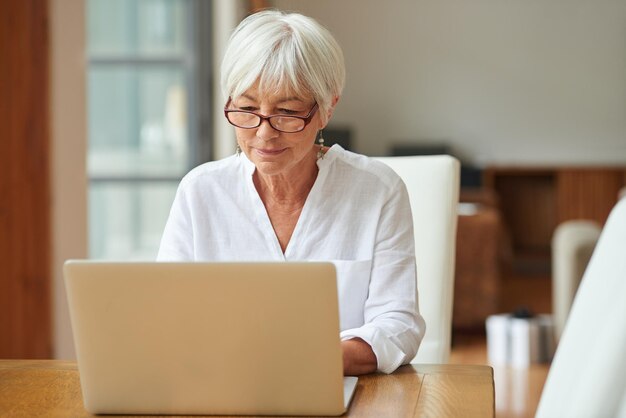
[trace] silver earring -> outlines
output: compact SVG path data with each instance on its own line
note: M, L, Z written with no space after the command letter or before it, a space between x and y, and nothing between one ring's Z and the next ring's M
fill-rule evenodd
M317 153L317 159L323 159L324 155L324 149L323 151L324 146L324 142L323 133L321 129L320 131L320 135L318 141L318 143L320 147Z
M242 151L239 145L240 144L237 144L236 149L236 153L237 157L239 157Z

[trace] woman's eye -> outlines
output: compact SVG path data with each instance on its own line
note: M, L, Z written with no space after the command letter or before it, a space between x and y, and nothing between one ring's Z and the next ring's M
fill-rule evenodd
M282 109L278 109L278 112L282 114L291 115L296 115L301 112L300 111L291 109L287 109L281 108Z
M241 106L240 105L239 110L246 111L255 111L256 109L255 107L251 106Z

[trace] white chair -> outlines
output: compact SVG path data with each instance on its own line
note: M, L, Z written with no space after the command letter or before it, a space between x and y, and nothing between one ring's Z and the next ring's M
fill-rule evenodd
M552 302L553 308L555 337L557 341L560 339L572 302L601 232L601 227L597 222L589 220L570 220L559 224L553 235L551 244L552 254Z
M419 300L419 309L426 322L426 333L417 355L414 359L413 363L447 363L450 353L454 276L457 209L459 199L460 167L458 160L447 155L428 156L386 157L377 159L390 166L403 180L407 188L412 209L415 238Z
M541 418L564 417L626 417L626 199L622 199L613 209L605 225L577 292L542 393L536 417Z

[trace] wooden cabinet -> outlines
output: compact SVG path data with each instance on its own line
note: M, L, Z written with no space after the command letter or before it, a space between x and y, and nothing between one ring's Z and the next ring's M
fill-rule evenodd
M473 214L459 214L457 228L455 278L454 285L453 326L455 332L473 332L484 329L485 320L490 315L498 313L500 308L501 274L501 255L503 244L501 237L501 221L498 208L479 204ZM462 192L461 199L466 202L464 197Z
M616 202L619 190L626 185L626 168L566 168L556 171L556 199L557 221L560 223L567 220L576 219L587 219L594 220L603 225Z
M483 180L485 186L494 190L498 196L504 224L511 241L513 253L513 271L522 274L549 274L550 260L550 245L553 232L557 225L564 221L574 219L589 219L604 224L611 209L617 201L619 190L626 185L626 166L616 167L516 167L495 166L485 169Z

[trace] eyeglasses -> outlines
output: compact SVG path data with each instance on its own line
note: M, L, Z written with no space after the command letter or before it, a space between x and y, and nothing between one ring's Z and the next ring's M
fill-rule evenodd
M259 127L263 120L267 120L272 128L283 133L294 133L302 131L311 121L318 109L318 104L316 103L306 116L300 116L279 114L266 116L250 111L228 109L233 99L229 98L224 108L224 113L229 123L237 127L247 129L253 129Z

